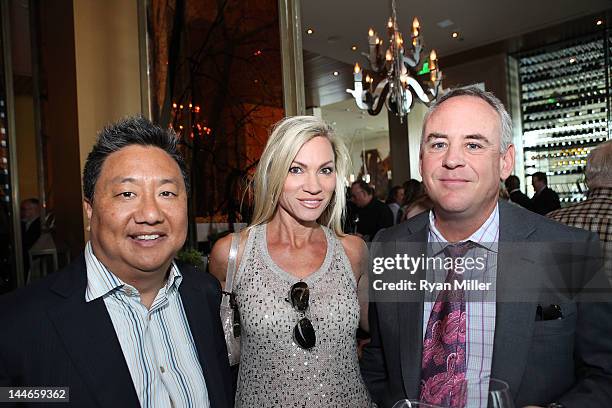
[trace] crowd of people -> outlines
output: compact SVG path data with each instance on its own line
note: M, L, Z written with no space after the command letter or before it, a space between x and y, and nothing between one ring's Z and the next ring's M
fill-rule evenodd
M348 153L340 138L319 118L303 116L285 118L273 128L253 179L254 213L248 228L218 240L211 252L208 273L174 260L186 239L189 178L172 133L136 116L103 129L87 159L83 172L84 202L91 236L84 251L70 266L42 280L0 298L0 386L16 388L26 386L69 387L70 404L78 406L209 407L392 407L404 398L446 408L487 407L490 379L504 380L516 407L609 407L612 403L612 306L608 282L601 283L597 269L601 248L608 249L612 166L609 142L592 151L586 173L592 196L584 204L551 213L547 218L521 207L520 200L550 209L545 177L534 177L535 197L531 200L517 194L518 179L511 177L515 152L509 115L497 97L474 87L451 90L432 104L424 119L419 163L422 183L412 179L390 191L387 204L377 199L373 187L358 179L347 194ZM421 256L452 260L450 267L423 266L403 275L399 266L385 266L388 276L412 277L441 287L432 293L393 291L385 301L373 296L372 261ZM236 317L231 326L232 336L240 338L240 356L233 380L220 308L222 296L229 298ZM552 270L562 283L568 277L573 292L596 283L608 300L590 301L546 280ZM464 287L464 277L494 284L486 299L476 298ZM507 298L518 278L531 286L526 298ZM554 245L568 243L588 250L557 258ZM459 259L482 258L483 268L458 269ZM513 204L500 198L499 186L505 179ZM369 333L370 341L357 342L357 331ZM537 251L515 254L520 246L536 247Z

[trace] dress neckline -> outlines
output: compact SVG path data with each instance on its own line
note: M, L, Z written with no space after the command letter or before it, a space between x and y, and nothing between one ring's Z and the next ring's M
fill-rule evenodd
M326 240L326 254L322 263L318 269L301 279L283 269L272 259L267 246L267 224L259 225L261 234L261 251L265 261L268 265L279 277L292 284L301 281L306 282L307 284L315 282L320 279L321 275L328 269L332 258L333 250L333 243L330 230L324 226L320 226L324 233Z

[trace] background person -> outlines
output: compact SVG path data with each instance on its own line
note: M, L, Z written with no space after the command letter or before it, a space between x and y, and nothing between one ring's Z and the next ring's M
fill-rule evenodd
M402 221L403 216L403 212L402 207L404 200L404 191L403 187L399 186L395 186L390 189L388 197L386 203L392 211L393 217L393 221L394 225Z
M424 194L423 186L421 182L415 179L411 179L404 182L402 186L404 189L404 201L403 205L404 209L410 205Z
M433 208L433 204L430 199L428 195L424 193L410 204L405 210L404 215L404 219L401 221L404 221L424 212L429 211Z
M29 251L41 236L41 221L40 216L41 212L40 203L37 198L29 198L21 202L20 207L22 242L23 259L25 275L25 281L28 282L29 268Z
M242 325L240 369L236 399L236 407L262 407L285 406L316 407L334 406L370 407L370 400L359 371L357 352L356 331L360 323L367 330L367 274L363 271L367 264L367 248L360 238L342 233L341 220L345 205L344 185L347 173L348 151L326 124L316 117L298 116L284 119L276 125L268 141L257 168L254 181L255 204L253 222L241 235L237 274L234 279L234 288ZM217 241L211 254L210 270L224 285L231 240L231 235Z
M585 171L586 181L589 191L587 200L547 214L548 217L564 224L584 229L598 234L602 247L605 265L604 269L612 285L612 140L601 144L590 152L588 157Z
M520 181L518 177L514 175L510 175L504 182L509 195L511 201L527 209L531 210L532 205L531 201L527 195L523 193L520 189Z
M547 177L545 173L541 172L537 172L532 175L532 183L535 193L531 200L531 207L533 211L541 215L545 215L550 212L561 208L558 194L547 186Z
M379 200L374 195L374 190L369 184L362 180L358 180L351 184L351 200L356 207L355 222L357 235L361 236L366 241L370 241L380 229L392 226L394 222L393 215L389 207Z

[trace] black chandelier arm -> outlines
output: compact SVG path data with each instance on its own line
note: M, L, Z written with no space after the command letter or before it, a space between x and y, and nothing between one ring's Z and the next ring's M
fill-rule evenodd
M368 113L373 116L378 115L382 109L385 104L389 91L389 83L386 83L379 96L376 101L375 101L373 96L372 93L368 92L366 94L366 103L368 107ZM377 104L374 106L374 102Z

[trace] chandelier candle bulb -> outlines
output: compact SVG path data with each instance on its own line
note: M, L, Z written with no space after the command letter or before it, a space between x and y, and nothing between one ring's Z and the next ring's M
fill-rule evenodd
M354 69L354 79L355 83L363 81L362 80L362 74L361 69L358 63L356 63Z
M429 67L431 71L432 71L436 69L436 65L437 55L434 49L430 53L430 58Z
M413 21L413 26L412 24L413 30L412 28L413 37L417 37L419 36L419 32L420 26L418 19L415 17Z

